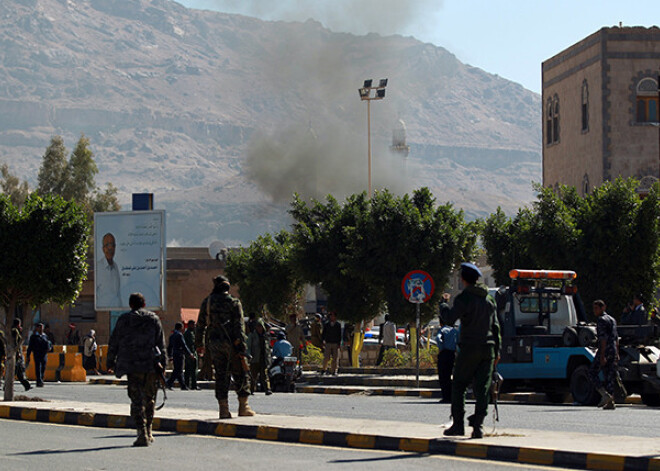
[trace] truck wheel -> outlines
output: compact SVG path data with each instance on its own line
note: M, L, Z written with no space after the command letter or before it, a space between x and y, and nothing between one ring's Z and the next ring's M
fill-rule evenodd
M588 376L588 365L579 365L572 373L570 381L570 390L573 397L574 401L582 405L597 405L599 396Z
M641 393L641 399L644 404L651 407L659 407L660 405L660 394L658 393Z

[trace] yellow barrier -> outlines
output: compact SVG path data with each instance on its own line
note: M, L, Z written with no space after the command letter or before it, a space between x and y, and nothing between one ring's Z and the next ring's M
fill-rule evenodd
M96 352L97 358L97 369L103 372L107 371L107 363L108 345L99 345Z
M53 345L53 352L51 353L66 353L67 350L65 345Z
M58 381L58 371L60 367L60 353L48 353L47 358L46 367L44 373L44 381Z
M82 354L78 353L66 353L64 356L63 365L60 371L60 380L68 382L86 382L86 372L82 365Z
M66 348L66 353L82 353L81 348L77 345L67 345Z
M35 370L34 361L31 361L25 373L28 380L35 381L36 379L36 374ZM24 355L25 361L29 360Z

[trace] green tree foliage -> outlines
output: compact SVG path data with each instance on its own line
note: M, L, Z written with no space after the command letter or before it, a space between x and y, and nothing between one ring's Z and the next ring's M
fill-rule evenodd
M499 209L487 219L483 234L483 241L498 284L509 284L508 273L513 268L562 269L575 270L578 275L576 283L586 304L600 297L608 304L608 311L617 317L634 293L639 292L651 300L658 279L660 238L658 223L660 212L657 185L643 199L637 194L638 181L618 179L613 182L607 182L582 199L572 187L560 187L557 193L547 188L539 188L538 198L531 209L521 209L513 219L508 219Z
M0 168L0 178L1 176L0 187L1 193L7 195L10 199L13 205L17 206L20 209L23 205L29 193L28 183L26 181L20 182L19 178L12 174L8 168L7 164L3 164Z
M413 321L415 317L415 308L402 296L401 283L406 274L413 270L424 270L432 276L438 288L432 298L420 308L427 319L432 315L453 268L459 263L472 258L479 231L478 223L466 223L461 211L455 211L450 204L436 206L435 199L428 188L422 188L415 191L411 198L407 195L398 197L386 191L376 193L370 203L369 211L356 221L355 226L345 228L348 243L347 254L344 259L348 270L358 278L366 280L382 294L389 313L395 322L402 323Z
M290 233L283 231L274 237L269 234L261 236L248 247L235 252L231 253L227 261L226 272L231 282L239 285L241 300L245 311L260 313L267 311L276 318L284 319L287 312L295 311L301 298L302 282L293 270L291 262L292 243Z
M48 302L63 304L74 301L80 292L88 267L86 262L87 242L89 234L89 223L83 210L76 203L64 201L61 197L51 195L41 198L34 193L29 196L21 210L17 209L6 195L0 195L0 251L3 255L0 259L0 306L3 310L0 320L0 326L4 332L9 332L17 306L32 308ZM6 335L8 364L6 378L7 386L13 381L13 353L16 347L10 335ZM5 401L13 398L13 387L5 387ZM30 327L31 317L23 319L26 329Z
M118 189L108 182L105 189L97 188L95 180L98 171L90 145L89 139L82 134L68 160L66 160L67 150L60 136L54 136L43 157L38 176L38 186L37 191L40 195L53 194L62 196L65 200L72 200L82 205L91 219L93 212L118 211L120 207L117 197Z

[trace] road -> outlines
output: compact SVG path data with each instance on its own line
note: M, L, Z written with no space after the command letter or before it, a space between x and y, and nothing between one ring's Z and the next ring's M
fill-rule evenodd
M440 403L435 399L356 395L344 396L334 395L278 393L268 396L259 393L250 397L250 404L259 413L358 418L442 424L449 421L450 412L449 405ZM545 405L501 404L500 409L500 421L496 426L506 428L580 432L610 435L625 435L652 438L660 437L660 428L656 427L660 419L660 409L637 405L623 405L612 411L604 411L594 407L563 405ZM46 399L120 403L125 403L127 414L129 402L125 386L93 385L78 383L46 383L46 387L17 394ZM211 410L217 410L217 404L212 390L192 391L169 390L167 406ZM485 423L487 432L493 427L491 408ZM238 407L235 395L230 393L230 408L234 410ZM474 405L468 404L467 408L468 414Z
M132 448L134 434L127 430L106 429L26 422L0 419L0 468L25 471L115 470L166 470L229 469L233 471L251 471L256 469L321 470L355 469L381 471L388 469L407 471L438 469L453 471L466 471L486 467L495 471L511 469L522 470L539 470L558 469L443 456L432 456L409 453L372 451L259 441L164 433L155 432L156 442L149 448Z

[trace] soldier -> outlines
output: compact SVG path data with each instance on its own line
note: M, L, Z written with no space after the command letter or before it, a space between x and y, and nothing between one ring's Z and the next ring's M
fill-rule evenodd
M601 399L598 405L604 409L615 409L614 397L614 389L618 374L617 369L619 357L619 345L617 327L616 321L605 312L606 306L603 300L597 300L593 302L593 311L597 319L597 332L598 350L589 371L589 377L599 393L601 394ZM605 388L599 377L599 373L602 369L605 380Z
M147 446L154 441L152 433L152 427L159 376L155 367L165 365L165 338L160 320L155 313L145 310L145 297L140 293L132 293L129 298L129 304L131 311L125 313L120 316L110 338L108 349L107 367L110 373L114 369L118 378L126 374L128 379L128 395L131 400L131 416L134 420L137 431L137 438L132 446Z
M14 344L16 348L15 365L15 376L21 383L27 392L31 387L30 382L26 379L25 374L26 367L22 349L22 344L23 342L21 333L22 331L22 327L20 319L14 319L12 325L11 334L14 340Z
M248 406L248 398L250 391L247 373L246 340L242 306L239 300L232 297L229 293L230 284L226 277L220 275L214 278L214 287L212 292L201 304L195 333L198 352L203 356L208 351L215 373L215 394L219 404L219 415L221 419L232 417L228 406L228 394L231 376L233 377L239 402L238 416L252 416L256 413ZM208 341L205 343L205 335L208 328Z
M457 319L461 320L458 344L458 353L454 364L451 400L452 426L443 432L446 436L464 435L465 394L468 386L473 381L473 389L476 402L474 415L467 419L473 428L472 438L483 438L483 421L487 414L490 387L493 369L499 359L500 339L500 330L497 318L495 301L488 293L487 287L477 281L482 275L480 270L472 263L461 263L461 276L465 289L457 296L452 309L444 302L441 307L441 319L444 324L454 325ZM444 294L445 301L449 301L449 294Z
M185 362L185 368L184 379L186 386L193 390L198 390L197 381L197 375L198 361L195 346L195 320L189 320L187 324L187 328L184 334L184 340L188 348L192 353L192 357L186 357Z
M255 320L254 329L248 336L247 347L248 354L250 358L250 367L252 379L251 384L251 393L254 393L259 382L263 385L263 389L266 395L272 394L267 371L271 358L269 337L268 336L265 325L262 319Z

